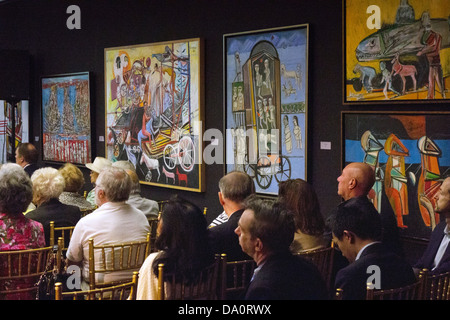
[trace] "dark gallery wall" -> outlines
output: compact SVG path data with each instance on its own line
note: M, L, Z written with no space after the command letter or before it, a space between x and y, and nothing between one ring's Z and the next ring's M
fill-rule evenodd
M208 0L187 1L175 0L135 0L131 1L105 0L7 0L0 3L0 49L27 50L31 56L30 83L31 140L41 136L40 89L40 76L90 71L93 76L93 94L92 107L94 156L105 156L105 144L98 138L105 135L104 49L114 47L202 37L204 41L205 129L216 128L223 132L223 35L241 32L309 23L308 128L308 139L307 143L308 159L307 180L313 184L321 202L322 214L327 215L341 200L337 193L337 178L342 170L341 155L341 110L392 110L392 106L383 105L359 106L343 106L342 98L342 2L338 0ZM201 207L208 207L208 222L222 211L218 201L218 181L225 171L223 165L206 165L206 192L199 193L142 185L142 195L157 200L163 200L176 193L191 200ZM68 30L66 23L71 14L65 12L70 5L78 5L81 11L81 29ZM396 105L400 110L423 111L424 105ZM447 104L427 104L426 111L444 110ZM86 179L85 190L91 189L88 169L83 169ZM331 142L331 150L321 150L320 142ZM415 252L411 259L416 260ZM3 66L9 61L2 61Z

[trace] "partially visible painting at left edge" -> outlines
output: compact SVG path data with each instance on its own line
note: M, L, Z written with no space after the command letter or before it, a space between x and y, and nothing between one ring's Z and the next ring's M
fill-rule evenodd
M67 74L44 77L41 78L42 112L42 125L43 135L42 139L43 151L43 161L80 164L85 164L91 162L91 119L90 76L89 72L84 72L80 73Z

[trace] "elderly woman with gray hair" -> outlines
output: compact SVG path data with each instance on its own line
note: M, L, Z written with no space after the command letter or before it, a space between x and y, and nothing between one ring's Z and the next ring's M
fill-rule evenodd
M45 242L43 228L41 223L34 221L22 215L32 200L32 183L27 173L18 164L9 163L1 166L0 171L0 251L33 249L45 246Z
M58 198L64 190L65 184L64 178L56 168L46 167L35 171L31 177L31 179L33 186L33 203L38 207L34 210L27 213L26 216L29 218L42 223L44 228L46 244L49 245L50 233L50 222L55 221L55 227L74 226L81 217L81 213L78 207L61 203Z
M17 164L9 163L1 166L0 171L0 251L6 251L34 249L45 246L44 231L41 223L32 220L24 216L23 212L25 211L32 199L32 183L27 173ZM12 280L4 280L0 281L0 291L11 290L30 287L34 284L35 279L25 278ZM27 291L2 294L1 300L28 300L35 299L35 293ZM0 260L0 277L7 276L8 271L7 258Z

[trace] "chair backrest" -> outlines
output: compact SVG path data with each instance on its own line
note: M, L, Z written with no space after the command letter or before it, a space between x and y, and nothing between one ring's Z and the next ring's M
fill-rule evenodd
M227 261L227 254L221 254L221 263L218 295L219 299L224 300L232 300L239 299L242 294L246 289L253 275L253 272L256 266L255 260Z
M63 238L62 239L64 245L62 248L63 252L67 251L68 245L72 236L75 226L55 227L55 223L54 221L50 221L50 232L49 245L52 246L56 244L59 238Z
M150 244L150 233L148 233L145 239L147 240L107 245L101 245L95 246L93 237L88 240L89 246L89 285L91 290L101 287L109 286L125 282L130 281L133 271L138 271L149 254ZM127 277L123 280L109 282L96 283L96 274L109 274L112 272L117 272L120 271L129 272L129 278Z
M343 299L343 289L341 288L337 288L335 292L335 297L334 295L333 300L335 300L339 301Z
M159 218L157 217L147 217L150 228L150 247L149 251L150 253L155 252L157 251L155 247L155 243L157 234L157 227L159 220Z
M368 284L366 294L366 300L422 300L422 295L425 276L422 272L419 273L417 281L413 284L397 288L389 289L374 289L372 284Z
M198 281L188 281L183 277L177 277L173 274L164 275L164 264L158 264L158 300L217 300L217 292L218 276L220 265L220 260L217 256L214 263L204 268L197 277ZM165 281L164 279L170 279Z
M450 300L450 272L439 274L429 274L429 272L426 268L420 271L424 274L424 283L423 288L422 299L427 300Z
M91 213L96 209L94 208L92 209L80 209L81 213L81 217L85 217L87 215Z
M59 282L55 284L55 300L123 300L136 300L136 295L138 279L139 272L135 271L130 282L120 284L96 289L81 291L63 292L63 284Z
M42 248L25 250L3 251L0 252L0 299L34 299L36 296L37 288L36 283L45 270L48 260L52 253L52 246Z
M324 280L328 288L332 288L332 277L335 249L332 241L331 246L324 248L306 251L297 254L309 260L316 265Z

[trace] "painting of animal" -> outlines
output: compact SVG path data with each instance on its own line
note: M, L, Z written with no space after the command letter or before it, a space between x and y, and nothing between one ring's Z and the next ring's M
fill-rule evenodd
M402 94L405 94L406 78L407 77L411 77L411 78L413 82L414 89L412 90L416 91L417 87L417 83L416 79L417 71L416 67L413 65L404 65L400 63L399 58L399 53L396 53L393 60L391 61L392 65L392 70L391 75L395 76L398 75L401 77L403 86L402 87Z
M163 166L163 169L162 170L166 178L166 184L168 183L169 179L172 179L173 180L173 184L175 184L175 174L172 172L168 172Z
M182 181L186 182L185 183L185 186L187 186L188 180L187 175L185 174L180 173L177 167L176 169L176 174L178 179L178 183L180 186Z
M294 80L296 84L298 89L301 90L302 86L301 71L301 65L299 65L297 66L297 70L292 70L288 71L286 68L285 64L281 63L280 68L281 75L284 79L286 81L290 80L288 79L292 79Z
M145 163L146 166L149 171L153 170L157 170L158 174L158 176L157 181L158 181L160 177L159 162L157 159L153 159L148 156L147 155L146 153L142 153L140 164Z

